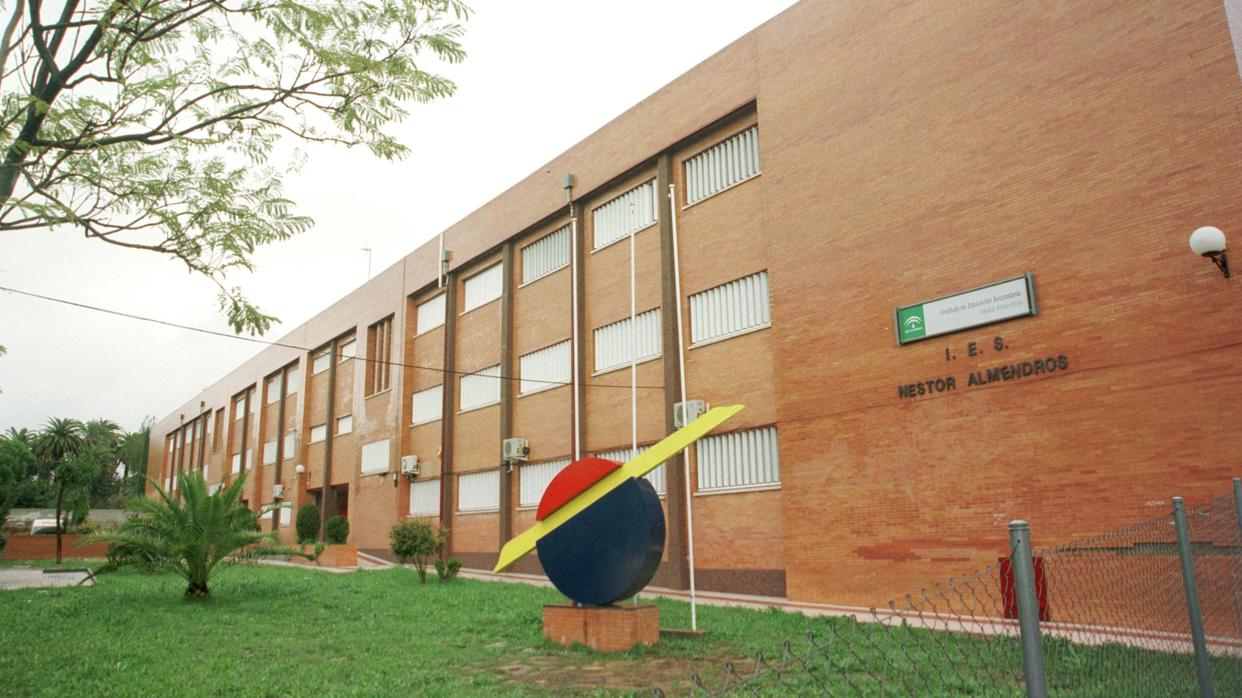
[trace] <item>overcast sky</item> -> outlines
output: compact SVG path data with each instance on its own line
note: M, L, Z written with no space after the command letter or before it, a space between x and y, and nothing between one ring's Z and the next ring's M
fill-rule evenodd
M284 321L266 336L275 340L367 279L367 256L360 248L371 247L373 271L385 268L699 62L790 5L793 0L631 0L625 3L598 3L579 0L474 0L465 38L468 59L444 72L459 85L455 96L429 105L413 105L410 118L392 130L414 151L405 161L388 164L359 149L314 148L303 171L286 179L287 193L317 224L310 232L258 251L255 274L231 276L261 308ZM0 344L9 348L0 365L0 428L41 426L51 416L112 419L128 430L137 427L145 415L162 417L262 348L258 345L127 320L0 292ZM179 261L84 240L73 230L0 233L0 285L216 330L229 331L215 307L215 286L188 275Z

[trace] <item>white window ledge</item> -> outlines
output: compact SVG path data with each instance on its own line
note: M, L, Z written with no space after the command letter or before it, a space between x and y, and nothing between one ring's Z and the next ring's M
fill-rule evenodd
M748 334L772 328L770 322L764 324L739 330L728 334L691 344L687 349L692 350Z
M501 400L496 400L484 404L465 409L458 410L457 415L461 415L495 406L500 404Z
M684 205L681 210L684 211L711 199L740 185L750 181L760 176L763 172L759 171L722 189L692 203Z
M617 371L630 368L631 363L627 361L626 363L596 371L592 373L592 377L596 377ZM640 365L661 359L663 354L659 354L653 356L641 358L633 365Z
M482 509L460 510L456 511L457 515L493 514L498 514L500 510L497 508L491 508L489 509Z
M618 243L626 240L632 235L636 236L640 233L657 226L659 222L658 216L655 222L636 230L608 243L601 247L593 248L590 252L591 255L609 248ZM592 239L594 236L594 230L592 230Z
M782 485L779 482L775 483L769 483L731 487L714 488L705 490L698 490L693 495L697 497L752 492L759 492L780 490Z
M548 271L541 275L529 281L523 282L516 287L519 289L524 288L552 275L556 272L570 267L572 263L567 263ZM572 257L572 249L571 251L571 259Z
M501 295L479 305L459 313L458 317L462 317L468 314L485 307L502 299L503 297L503 292Z

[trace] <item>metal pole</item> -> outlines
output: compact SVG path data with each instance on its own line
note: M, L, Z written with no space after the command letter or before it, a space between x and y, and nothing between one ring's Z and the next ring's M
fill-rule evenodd
M1190 539L1183 499L1179 497L1173 497L1173 510L1184 589L1186 595L1191 633L1195 654L1196 671L1201 698L1214 698L1215 694L1209 666L1203 623L1197 590L1194 566L1190 544Z
M673 272L676 298L675 309L677 317L679 376L680 401L684 403L687 399L685 356L685 346L679 260L679 250L676 209L675 185L670 183L668 195L670 201L673 262ZM690 603L691 615L691 631L697 631L697 600L696 589L692 495L690 473L690 445L682 451L687 530Z
M1014 575L1023 663L1028 698L1048 698L1039 624L1039 610L1035 586L1035 577L1032 559L1030 526L1026 521L1016 520L1008 523L1011 546L1011 565Z

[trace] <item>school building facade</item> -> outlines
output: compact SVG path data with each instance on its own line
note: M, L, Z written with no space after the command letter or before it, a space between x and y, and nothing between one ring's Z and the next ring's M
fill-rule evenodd
M636 433L641 448L672 432L676 403L745 404L745 410L698 446L689 462L669 461L651 476L665 503L669 542L655 585L684 589L688 583L686 481L689 485L698 587L845 604L874 604L994 559L1007 550L1006 522L1026 518L1041 546L1116 528L1166 511L1171 494L1193 503L1224 490L1242 448L1238 404L1242 389L1239 283L1188 251L1187 236L1201 225L1242 233L1242 83L1239 66L1242 21L1220 0L1143 3L1053 3L805 0L721 50L308 321L155 424L148 473L167 484L176 472L200 469L213 485L245 473L248 505L321 503L325 515L345 514L358 549L386 555L390 526L408 517L427 517L451 528L450 553L469 567L490 569L502 543L531 524L542 487L577 454L627 459L631 446L631 382L637 385ZM960 330L928 318L935 313L975 312L990 296L957 294L1009 279L1024 306L1010 319ZM292 516L281 513L262 523L292 541ZM525 439L525 461L502 457L507 439ZM916 312L926 334L903 338L901 326ZM539 572L533 555L516 569Z

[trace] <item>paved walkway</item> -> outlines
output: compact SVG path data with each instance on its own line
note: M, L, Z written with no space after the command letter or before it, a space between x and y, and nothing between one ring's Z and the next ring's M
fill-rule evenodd
M88 570L46 570L39 568L11 567L13 568L0 568L0 590L28 588L53 587L88 586L95 584L93 576Z

